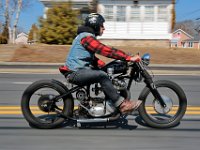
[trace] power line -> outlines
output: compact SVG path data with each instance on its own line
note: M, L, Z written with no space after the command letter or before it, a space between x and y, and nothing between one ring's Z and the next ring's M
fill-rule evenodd
M199 11L200 11L200 9L197 9L197 10L190 12L189 11L187 15L190 15L195 13Z
M192 15L194 16L194 14L199 12L200 10L200 8L199 8L195 10L193 10L193 11L180 14L177 16L181 16L179 17L182 18L182 19ZM175 2L176 6L178 3L181 4L179 3L183 1L177 0L176 0L176 4ZM198 20L200 20L200 17L193 17L193 19Z
M195 10L190 12L184 13L182 16L181 14L181 18L185 18L194 14L200 11L200 9Z

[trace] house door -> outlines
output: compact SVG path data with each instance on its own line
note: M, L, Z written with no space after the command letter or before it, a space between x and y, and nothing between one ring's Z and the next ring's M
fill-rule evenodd
M182 42L182 47L185 48L186 48L186 43L184 42Z

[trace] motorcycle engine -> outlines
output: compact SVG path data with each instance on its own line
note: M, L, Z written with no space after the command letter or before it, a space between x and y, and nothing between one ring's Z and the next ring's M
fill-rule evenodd
M106 102L103 98L95 98L95 101L94 99L90 102L90 106L91 106L89 110L89 114L94 117L101 117L109 115L115 111L115 108L108 99Z
M112 83L117 90L125 90L127 87L127 82L126 84L125 80L121 79L114 78L113 80L112 78Z
M97 106L92 106L89 110L90 114L95 117L97 117L104 116L105 112L104 106L106 105L100 104L95 105Z

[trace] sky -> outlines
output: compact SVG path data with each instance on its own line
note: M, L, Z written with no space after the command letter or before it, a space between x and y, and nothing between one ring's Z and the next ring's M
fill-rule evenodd
M39 17L41 17L42 16L44 11L44 7L42 3L37 0L31 0L33 1L31 5L21 13L18 26L22 28L24 31L28 33L32 25L32 24L36 23L37 25ZM190 19L194 20L198 18L200 18L200 0L175 0L177 1L176 8L176 19L177 21L181 21Z
M200 0L175 0L177 1L176 8L176 19L177 21L181 21L190 19L194 20L198 18L200 18Z

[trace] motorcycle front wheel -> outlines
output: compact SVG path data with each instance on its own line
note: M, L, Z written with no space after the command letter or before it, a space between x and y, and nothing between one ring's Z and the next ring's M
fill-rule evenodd
M185 94L181 87L175 83L167 80L162 80L154 82L154 83L157 89L165 103L166 103L166 107L162 107L159 102L153 95L148 87L145 87L141 93L139 97L139 99L143 101L143 102L138 109L139 113L139 114L145 123L149 126L155 128L159 128L161 129L174 127L178 125L183 117L186 111L187 105L187 99Z
M22 112L26 120L27 120L31 127L43 129L49 129L61 127L65 120L60 114L65 114L63 115L68 116L72 115L73 109L73 101L71 96L68 97L64 99L62 98L56 101L53 99L57 96L59 96L66 93L66 92L62 87L51 80L41 80L35 82L28 87L23 94L21 102L21 106Z

